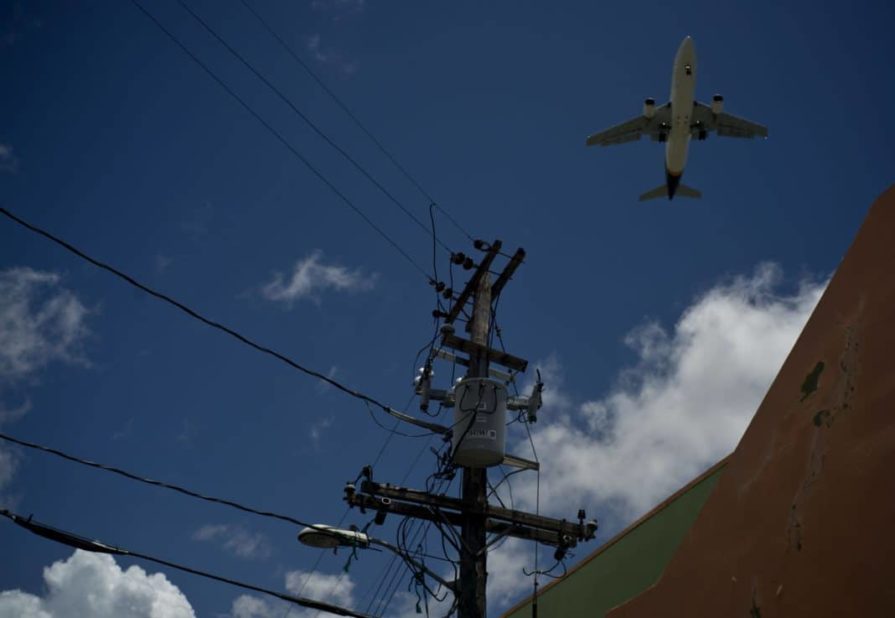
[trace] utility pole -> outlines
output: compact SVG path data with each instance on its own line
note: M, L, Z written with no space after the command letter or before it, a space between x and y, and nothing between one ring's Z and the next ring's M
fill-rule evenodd
M464 467L462 473L462 500L469 506L462 519L460 557L460 580L458 606L458 618L484 618L486 614L487 540L484 510L487 502L487 468ZM467 377L488 378L489 362L487 352L491 313L491 287L489 273L485 272L479 280L475 295L470 329L472 342L482 347L478 354L471 354Z
M445 525L460 529L458 543L446 536L459 555L459 580L449 587L454 594L459 618L486 618L487 550L497 541L510 536L556 547L555 558L560 561L578 542L594 539L597 521L585 521L584 509L579 510L577 521L562 520L488 504L488 467L500 464L537 471L539 463L505 453L506 410L513 410L526 415L526 422L535 422L542 402L540 376L529 397L507 395L506 384L528 367L526 360L489 346L492 306L525 258L525 250L518 249L492 285L490 275L493 262L501 253L502 241L496 240L490 244L477 240L474 245L485 254L477 265L464 254L452 254L452 262L475 272L458 296L436 281L436 289L453 302L448 312L434 312L445 321L441 328L441 347L432 352L415 383L421 409L426 410L431 399L441 401L444 407L454 407L454 423L449 427L403 415L402 419L448 436L452 441L451 464L462 469L462 492L460 498L374 482L372 468L364 467L360 486L349 482L345 488L345 499L349 506L376 512L375 523L382 525L388 513L434 522L440 529ZM467 366L466 376L450 389L433 390L431 363L437 357ZM467 314L468 339L456 335L454 322ZM495 368L492 364L499 365L510 372Z

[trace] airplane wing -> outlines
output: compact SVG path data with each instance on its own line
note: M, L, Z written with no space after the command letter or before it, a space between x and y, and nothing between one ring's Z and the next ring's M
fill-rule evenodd
M589 146L597 145L606 146L624 143L639 140L643 135L647 135L656 141L660 133L667 133L670 125L669 121L670 117L669 106L666 104L656 108L653 117L640 116L588 137L586 143Z
M713 114L710 107L702 103L696 102L692 118L694 124L690 131L695 137L700 130L715 131L720 136L726 136L740 138L768 137L767 127L727 113Z

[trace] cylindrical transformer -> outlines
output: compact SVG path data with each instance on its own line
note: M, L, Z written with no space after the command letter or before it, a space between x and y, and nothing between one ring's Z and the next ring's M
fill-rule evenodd
M500 464L504 460L505 451L507 390L504 384L488 378L465 378L459 382L455 388L455 399L453 437L453 461L460 466L473 467L488 467Z

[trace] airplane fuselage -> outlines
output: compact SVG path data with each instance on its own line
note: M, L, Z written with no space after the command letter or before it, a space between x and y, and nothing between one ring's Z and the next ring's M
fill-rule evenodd
M691 119L694 105L696 73L697 68L695 50L691 37L686 37L679 47L674 60L670 98L672 120L666 139L665 159L666 179L669 198L673 196L679 184L687 160L688 148L691 135Z
M665 182L639 196L641 202L661 198L673 199L675 195L696 200L703 195L700 191L681 182L691 139L705 140L710 133L728 137L749 139L769 136L767 127L724 111L724 97L719 94L712 96L711 105L698 101L694 97L697 72L697 61L694 44L688 35L680 44L674 58L669 101L658 106L652 97L644 99L642 113L638 116L588 136L585 142L587 146L608 146L640 140L644 136L665 145Z

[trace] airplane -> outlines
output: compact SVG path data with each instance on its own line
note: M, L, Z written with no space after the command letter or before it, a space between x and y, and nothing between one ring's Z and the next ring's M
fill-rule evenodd
M664 184L641 195L639 202L667 196L670 201L675 195L692 198L701 198L701 192L680 182L686 162L690 139L705 140L709 133L714 131L720 136L743 138L768 137L767 127L724 112L724 97L718 94L714 95L710 106L695 100L696 56L692 38L688 35L680 45L674 60L670 98L669 102L657 107L653 98L647 98L644 103L642 115L604 131L589 136L586 141L587 146L597 145L606 146L638 140L645 134L653 140L665 143L665 160L666 180Z

